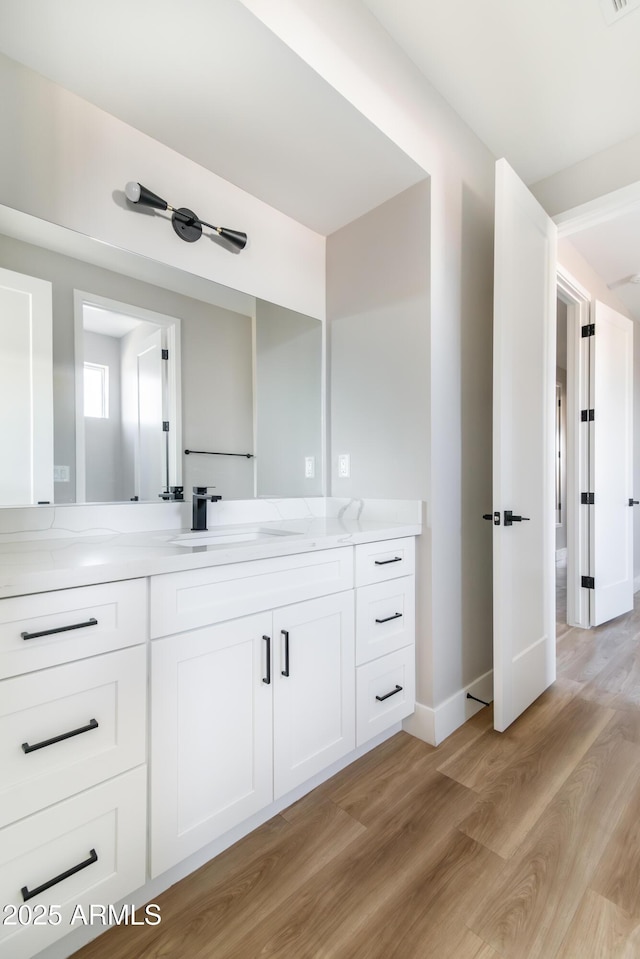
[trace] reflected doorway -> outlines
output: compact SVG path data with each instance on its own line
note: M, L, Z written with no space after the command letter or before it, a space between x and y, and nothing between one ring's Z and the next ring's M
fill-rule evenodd
M172 317L76 291L75 328L76 384L76 456L77 502L156 501L173 486L181 486L181 434L179 377L180 321Z

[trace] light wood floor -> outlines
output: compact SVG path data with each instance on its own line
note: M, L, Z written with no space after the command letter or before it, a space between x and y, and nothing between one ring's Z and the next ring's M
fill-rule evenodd
M118 927L76 954L76 959L383 959L640 959L640 610L592 631L564 629L558 648L558 681L505 734L494 733L490 708L484 709L436 750L404 733L396 736L158 898L163 916L159 927Z

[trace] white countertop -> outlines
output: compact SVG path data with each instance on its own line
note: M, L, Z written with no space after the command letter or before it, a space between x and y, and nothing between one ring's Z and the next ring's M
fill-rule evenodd
M85 531L80 534L46 538L29 535L0 543L0 598L52 590L266 558L402 537L419 535L422 528L415 515L391 520L374 515L365 520L361 512L353 518L343 511L331 516L308 516L270 521L211 526L207 533L190 533L189 528L126 532ZM205 544L197 540L207 536L216 536L224 542ZM244 533L255 538L237 542L227 540ZM174 542L182 536L194 545L178 545Z

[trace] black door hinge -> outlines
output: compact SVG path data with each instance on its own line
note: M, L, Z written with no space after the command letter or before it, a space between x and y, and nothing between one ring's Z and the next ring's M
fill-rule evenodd
M164 361L169 359L169 350L167 349L162 349L161 353L161 357Z
M594 577L588 576L581 576L581 587L589 589L595 589L595 582Z
M590 421L594 421L595 417L595 409L586 409L581 411L581 421L584 422Z
M595 335L595 323L583 325L581 329L581 333L583 338L588 337Z
M162 427L163 431L164 432L168 432L170 428L170 426L169 421L163 421Z
M594 505L595 501L595 494L591 492L582 492L581 495L581 505Z

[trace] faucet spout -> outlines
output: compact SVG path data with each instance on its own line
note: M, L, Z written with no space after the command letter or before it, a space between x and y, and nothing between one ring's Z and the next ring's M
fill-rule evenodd
M208 489L213 487L202 487L194 486L192 498L192 531L207 531L207 501L215 502L221 500L222 496L208 494Z

